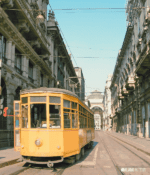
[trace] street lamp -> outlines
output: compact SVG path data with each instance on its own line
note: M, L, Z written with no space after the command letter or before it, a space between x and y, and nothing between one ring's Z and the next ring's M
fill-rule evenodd
M37 23L41 22L39 23L43 23L45 19L43 15L41 13L36 17Z

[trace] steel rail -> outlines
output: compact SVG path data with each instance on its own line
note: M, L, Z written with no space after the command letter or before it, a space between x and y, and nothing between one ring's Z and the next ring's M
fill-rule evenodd
M119 140L118 138L119 141L115 140L117 139L116 136L114 140L112 137L114 136L111 137L108 133L107 135L109 135L109 137L110 137L116 142L125 148L133 154L142 160L147 164L150 166L150 163L144 159L140 156L136 154L136 153L132 151L128 148L119 142L121 142L120 138ZM139 151L143 153L144 152L139 149ZM132 146L134 149L138 149L136 148ZM125 143L126 142L122 141L123 142ZM130 143L129 145L131 146ZM127 142L126 144L128 144ZM148 154L147 153L147 155L148 155Z
M21 173L26 172L26 170L32 169L33 170L34 165L29 163L25 163L27 164L23 166L26 166L23 168L19 167L22 169L16 171L16 172L11 173L10 175L19 175ZM53 171L49 173L52 175L62 175L62 174L67 167L69 167L69 165L65 165L67 166L63 166L61 169L57 170L59 167L58 168L52 167L53 168L48 168L46 169L53 170ZM38 170L44 170L42 167Z
M124 175L124 174L118 166L110 152L107 146L104 141L101 137L99 137L101 141L101 142L103 145L106 151L111 159L114 166L118 174L119 175Z

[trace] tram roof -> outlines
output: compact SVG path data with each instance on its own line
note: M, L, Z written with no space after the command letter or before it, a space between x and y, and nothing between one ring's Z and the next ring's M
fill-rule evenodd
M20 94L24 94L37 93L48 93L46 92L52 93L56 93L65 94L73 96L77 98L81 101L82 101L76 94L68 90L64 89L56 88L52 88L42 87L40 88L26 89L21 90L20 93ZM89 109L90 109L84 102L83 104Z
M65 94L73 96L77 98L79 98L76 94L68 90L64 89L57 88L53 88L41 87L41 88L27 89L21 90L20 93L21 94L36 93L48 93L46 92L52 93L56 93Z

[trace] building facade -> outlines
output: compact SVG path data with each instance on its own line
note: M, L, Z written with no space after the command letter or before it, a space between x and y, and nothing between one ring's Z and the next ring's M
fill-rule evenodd
M78 78L79 84L79 94L78 95L82 101L85 101L85 82L82 70L82 68L76 67L75 66L75 71Z
M94 115L94 118L95 130L101 130L103 127L103 108L104 110L103 103L103 95L98 91L96 90L92 92L91 93L90 95L85 98L90 101L91 107L89 108L93 111Z
M2 0L0 3L0 56L2 60L1 83L1 87L2 97L0 101L1 105L0 106L0 147L7 147L13 145L13 117L3 117L3 111L4 107L8 106L8 115L13 115L13 100L20 100L20 90L24 89L42 87L53 87L64 88L69 90L74 91L78 94L78 87L73 88L69 86L69 77L76 77L76 75L71 59L70 55L68 53L64 43L59 29L58 24L55 20L54 13L50 10L47 22L47 6L50 2L47 0L28 0L24 1L20 0L8 0L6 1ZM71 80L78 84L78 78Z
M110 88L112 75L110 74L109 74L107 79L106 82L104 93L103 102L104 106L103 119L103 130L108 130L110 131L112 127L111 111L111 92Z
M127 2L127 9L126 11L128 24L126 34L123 43L122 47L118 55L117 60L112 79L111 87L111 106L113 122L113 130L118 132L122 132L126 134L131 134L136 135L140 137L146 137L146 138L150 137L150 77L149 79L150 73L150 61L149 63L150 55L150 9L150 0L131 0Z

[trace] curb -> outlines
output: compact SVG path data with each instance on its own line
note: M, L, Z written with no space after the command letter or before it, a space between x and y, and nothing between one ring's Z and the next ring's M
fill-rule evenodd
M18 163L18 159L20 158L18 158L4 162L0 163L0 168L2 168L6 166L7 166Z

